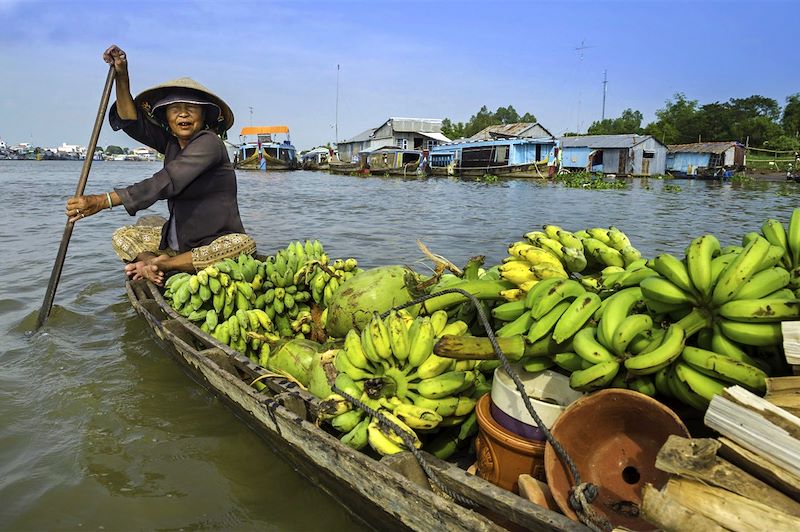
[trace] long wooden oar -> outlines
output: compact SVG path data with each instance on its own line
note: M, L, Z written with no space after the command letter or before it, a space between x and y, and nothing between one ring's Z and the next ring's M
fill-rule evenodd
M99 135L106 112L115 75L114 66L110 65L91 137L77 187L75 195L79 196L83 194L94 155ZM39 329L44 323L49 315L52 306L72 232L74 223L68 220L66 224L54 266L50 278L46 293L38 317L35 329Z

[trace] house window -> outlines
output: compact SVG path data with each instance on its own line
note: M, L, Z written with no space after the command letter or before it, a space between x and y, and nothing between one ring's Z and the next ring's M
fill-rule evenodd
M647 150L643 151L643 158L648 159L653 159L655 156L655 152L653 151L645 151Z
M398 146L402 149L407 149L408 147L408 139L404 139L398 139Z

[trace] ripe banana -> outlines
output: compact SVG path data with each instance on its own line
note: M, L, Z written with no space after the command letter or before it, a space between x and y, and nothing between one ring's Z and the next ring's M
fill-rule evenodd
M415 367L419 367L432 355L435 338L435 333L433 325L429 318L416 319L409 329L408 334L409 349L407 359L410 366Z
M450 396L437 399L430 399L414 393L409 393L408 395L413 402L413 404L421 408L432 410L444 418L455 415L460 400L458 396Z
M475 379L475 374L471 371L451 371L435 377L429 378L413 384L408 384L411 389L415 387L418 394L430 399L436 399L456 394L464 390L473 384Z
M387 317L385 321L385 325L388 332L390 342L391 352L397 360L404 361L408 358L410 349L410 344L408 336L408 331L404 321L397 313L393 311Z
M371 338L373 348L376 354L382 359L387 359L392 356L392 350L389 332L384 322L380 317L377 311L373 311L373 317L367 325L367 329Z
M437 426L443 419L441 415L434 410L412 404L403 403L394 408L393 413L396 417L405 423L409 427L413 429L431 430Z
M561 229L556 232L556 238L566 247L576 249L582 252L584 248L581 238L577 236L573 233L567 230Z
M390 455L399 453L405 450L405 446L401 444L396 443L392 440L383 432L379 426L376 418L373 418L368 425L368 443L375 451L382 455Z
M421 379L427 379L439 376L443 373L450 370L454 367L455 361L454 359L439 356L431 353L417 368L416 373L417 377Z
M680 326L673 324L667 330L660 344L655 348L648 352L639 354L625 360L624 364L629 373L636 375L645 375L654 373L673 362L681 353L685 344L686 336L686 331Z

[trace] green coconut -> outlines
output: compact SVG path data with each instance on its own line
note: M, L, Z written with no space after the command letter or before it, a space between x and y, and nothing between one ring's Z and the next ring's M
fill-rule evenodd
M421 295L416 288L420 282L420 275L405 266L394 265L378 267L360 272L343 283L335 293L329 303L325 330L330 337L343 338L350 329L362 330L371 319L374 311L381 313L410 301ZM416 316L420 307L416 305L407 309L412 315Z
M267 369L280 374L287 374L294 378L304 386L308 386L310 375L311 366L318 357L318 352L323 348L320 344L311 340L305 339L292 339L282 345L269 357Z

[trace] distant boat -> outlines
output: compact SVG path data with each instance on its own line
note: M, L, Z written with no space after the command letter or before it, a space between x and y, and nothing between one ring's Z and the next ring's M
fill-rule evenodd
M424 174L426 169L423 161L424 155L422 151L405 149L395 146L385 146L370 152L367 156L367 164L371 175L390 175L413 176Z
M554 174L558 168L558 141L550 136L542 138L511 138L450 143L433 147L430 154L431 164L431 174L436 175L449 175L463 177L478 177L488 174L507 177L523 177L546 178Z
M237 147L234 159L234 167L238 169L267 171L288 170L295 170L300 167L295 147L291 144L288 126L261 126L257 127L243 127L240 134L240 143ZM277 134L285 134L286 138L280 142L273 136Z
M331 148L325 147L317 147L303 154L300 161L301 167L304 170L314 170L327 171L329 168L329 160L333 151Z

